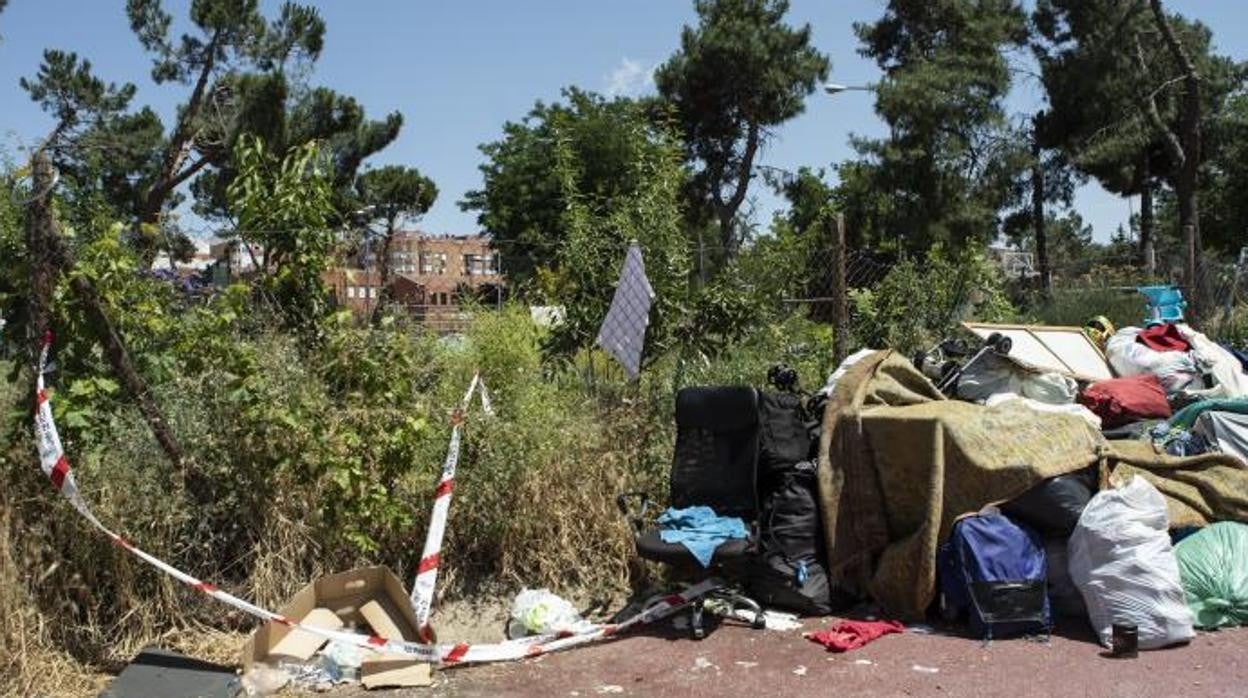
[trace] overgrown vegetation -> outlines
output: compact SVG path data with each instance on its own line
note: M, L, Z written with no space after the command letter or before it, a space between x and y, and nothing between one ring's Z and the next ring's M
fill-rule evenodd
M507 304L475 309L463 334L440 337L382 300L367 321L334 308L324 280L333 267L357 264L362 239L381 235L383 261L400 222L422 215L436 200L437 185L406 164L362 172L363 162L398 136L401 115L370 122L354 99L302 83L321 50L325 26L316 11L289 2L267 19L255 0L193 0L180 43L159 0L130 0L126 13L160 84L181 83L189 90L168 131L151 109L131 110L136 87L104 82L75 54L51 51L25 89L55 122L47 142L62 179L44 193L22 184L23 167L5 164L0 191L0 369L0 694L64 692L48 666L115 667L138 647L180 628L232 634L253 622L179 586L94 533L52 490L38 468L31 431L31 279L39 248L27 249L25 202L49 207L74 258L46 302L56 337L51 400L84 495L103 521L158 557L270 607L318 574L378 562L409 578L417 561L456 403L477 371L493 393L496 415L470 410L439 584L446 598L510 593L520 586L618 592L638 585L630 530L614 506L616 493L644 489L663 499L672 447L671 416L676 390L696 384L762 384L769 366L787 362L813 390L833 368L832 255L838 215L848 220L847 249L879 261L849 292L851 345L915 351L956 333L963 319L1081 324L1099 314L1120 326L1139 323L1143 303L1130 287L1166 277L1186 263L1177 221L1191 225L1198 183L1209 247L1196 288L1222 305L1202 308L1207 333L1230 342L1248 339L1243 293L1208 294L1202 283L1235 289L1224 260L1242 242L1245 114L1242 67L1215 54L1208 28L1165 14L1160 1L1133 3L1112 33L1102 31L1121 3L1042 0L1030 16L1013 0L890 1L879 21L855 27L865 54L885 72L874 94L889 137L856 141L857 161L760 175L758 151L830 71L807 26L790 26L787 0L695 0L698 20L657 73L655 98L607 98L571 86L483 147L483 188L465 196L505 261ZM631 241L638 242L655 292L641 377L633 382L593 344ZM187 193L224 239L239 242L255 273L193 291L149 273L158 252L176 260L191 251L173 210ZM1119 193L1158 194L1158 222L1145 206L1139 245L1124 232L1101 244L1069 205L1075 184L1088 175ZM70 284L87 281L186 456L173 466L104 349L105 328ZM1049 106L1043 114L1008 114L1020 47L1033 49ZM1002 236L1038 254L1040 272L1054 271L1054 289L1026 275L1009 281L984 248ZM1187 99L1193 82L1155 33L1171 25L1208 79L1203 103ZM750 217L749 186L763 178L789 202L764 231ZM1182 164L1194 119L1217 148ZM561 306L565 319L549 329L531 320L529 305ZM1144 237L1157 253L1158 270L1141 269ZM1122 52L1149 37L1147 55Z

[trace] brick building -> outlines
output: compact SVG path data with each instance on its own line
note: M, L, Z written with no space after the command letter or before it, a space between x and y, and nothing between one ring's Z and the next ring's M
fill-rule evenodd
M481 236L433 236L414 231L399 231L392 240L389 258L393 300L427 323L448 329L462 322L460 294L466 291L488 295L500 293L504 284L497 252L490 247L488 238ZM341 306L350 308L359 315L367 314L375 306L380 293L380 273L375 269L376 255L370 252L359 261L365 269L336 269L326 279Z

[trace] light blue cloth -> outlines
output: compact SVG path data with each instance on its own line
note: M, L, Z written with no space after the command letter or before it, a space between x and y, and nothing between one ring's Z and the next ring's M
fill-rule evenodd
M660 537L663 542L683 544L703 567L709 567L715 548L730 539L743 539L748 537L746 526L741 518L719 516L708 506L694 506L682 509L668 509L656 519L660 527Z

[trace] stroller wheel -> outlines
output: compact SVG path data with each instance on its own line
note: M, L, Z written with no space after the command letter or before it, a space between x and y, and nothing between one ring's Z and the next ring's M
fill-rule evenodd
M1012 350L1012 339L1007 336L1001 336L994 346L994 351L999 354L1006 355Z
M920 371L922 371L928 354L924 351L920 350L914 353L912 357L912 363L914 367Z

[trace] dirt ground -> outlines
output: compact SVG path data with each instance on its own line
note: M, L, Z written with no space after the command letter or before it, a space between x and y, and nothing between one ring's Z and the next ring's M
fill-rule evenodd
M437 672L434 688L368 692L356 687L341 687L324 694L285 689L280 696L325 696L329 698L471 698L479 696L563 696L574 698L621 695L681 697L755 695L764 696L1034 696L1055 697L1248 696L1248 662L1241 660L1248 648L1248 627L1200 634L1187 646L1141 653L1137 659L1108 658L1083 622L1061 622L1048 643L1025 639L1000 640L986 646L978 640L958 635L959 628L917 626L913 632L886 636L861 649L837 655L804 638L801 633L828 627L838 619L808 619L800 631L755 630L729 621L711 629L703 641L692 640L687 630L674 628L670 619L607 642L515 663L457 667ZM499 601L470 604L459 602L439 611L438 633L444 638L482 643L499 641L506 609ZM229 664L246 636L221 634L210 641L214 651L188 645L178 648L193 656Z
M554 696L587 697L606 695L670 696L688 697L738 695L1007 696L1248 696L1248 663L1241 660L1248 648L1248 628L1201 634L1188 646L1141 653L1137 659L1109 659L1081 623L1060 626L1048 644L1025 639L997 641L986 647L978 640L937 632L885 636L863 649L835 655L801 636L802 631L760 631L725 623L699 642L665 624L610 642L512 664L456 668L440 672L434 689L354 694L392 697ZM835 622L832 618L806 621L804 630L816 630Z

